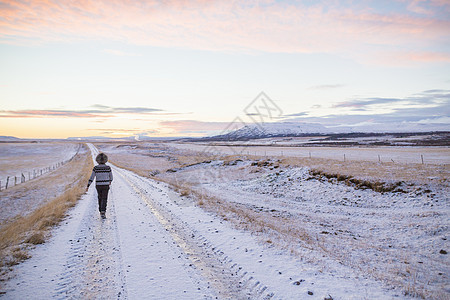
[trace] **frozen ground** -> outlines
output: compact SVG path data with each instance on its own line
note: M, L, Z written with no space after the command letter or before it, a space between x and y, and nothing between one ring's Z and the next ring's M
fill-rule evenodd
M242 141L210 141L211 144L232 144L236 145L243 144L255 146L257 145L278 146L338 146L343 147L352 145L353 146L408 146L449 146L449 132L434 132L436 133L420 134L410 134L406 133L398 134L342 134L337 134L326 136L289 137L276 137L253 139L244 142Z
M79 149L74 143L73 147L67 147L68 153L64 154L70 158L78 151L78 155L74 156L74 159L50 172L31 180L21 184L4 189L0 193L0 228L14 220L18 217L27 215L51 199L62 194L70 183L78 181L78 172L74 172L79 167L77 163L83 160L83 156L87 155L88 149L82 145ZM65 157L60 154L60 158Z
M100 219L96 207L96 193L93 186L79 202L62 225L54 230L52 239L48 243L36 247L31 253L33 257L15 268L15 277L8 281L2 297L6 299L92 298L147 299L259 299L323 299L330 296L334 299L407 299L400 291L387 289L382 283L367 276L361 276L352 268L330 260L331 272L318 269L317 264L292 255L268 244L261 244L260 239L249 231L235 229L229 222L196 206L191 198L182 197L163 184L122 169L112 167L115 177L110 195L106 220ZM251 187L242 186L243 190Z
M360 179L378 180L397 185L394 191L380 193L365 187L360 187L332 177L314 176L301 163L315 163L314 160L300 160L291 165L286 158L280 164L278 154L269 158L242 155L209 157L196 150L202 150L204 146L181 144L138 144L131 145L110 145L102 149L113 154L123 162L126 167L140 170L147 175L156 169L162 172L155 177L178 186L181 193L196 200L198 205L236 226L252 232L259 241L267 246L277 248L309 263L319 272L334 276L341 273L344 265L356 276L373 278L406 294L433 299L447 299L450 293L449 276L448 240L449 230L449 189L448 182L449 166L446 162L450 151L446 148L408 148L392 147L370 148L317 148L324 157L353 152L361 159L345 163L334 160L318 160L321 168L328 163L325 169L338 174L343 171ZM371 156L376 152L398 159L396 163L370 162ZM424 157L435 157L434 164L427 161L423 164L413 162L419 153L425 153ZM150 153L159 153L161 163L152 159L148 160ZM281 148L263 147L276 153ZM175 166L166 171L169 163Z
M46 142L42 143L0 143L0 180L3 189L5 186L7 176L20 178L22 172L28 181L29 176L29 171L32 177L33 169L37 171L67 160L74 156L79 148L79 143L63 143L59 142L51 143Z
M282 157L299 157L308 158L306 157L331 159L343 161L345 156L345 161L351 161L388 162L403 163L401 164L412 163L421 163L421 155L423 155L424 163L431 164L450 164L450 151L448 147L365 147L293 147L271 146L264 146L238 145L231 143L226 146L212 146L208 144L192 143L168 143L167 145L176 149L191 151L232 155L248 155L255 156Z
M307 167L283 167L276 160L234 161L216 160L180 168L159 176L168 180L176 176L176 185L189 187L206 198L220 199L221 203L214 209L227 220L238 218L239 222L252 218L251 223L262 223L261 227L246 225L258 233L263 241L274 244L276 240L279 246L316 265L318 271L338 277L345 265L357 276L369 276L401 289L404 293L429 298L444 299L450 296L449 273L450 261L446 253L449 248L448 238L450 225L449 192L447 183L433 183L418 186L401 183L394 192L381 193L346 185L344 181L311 175ZM234 208L238 208L239 212L235 213Z

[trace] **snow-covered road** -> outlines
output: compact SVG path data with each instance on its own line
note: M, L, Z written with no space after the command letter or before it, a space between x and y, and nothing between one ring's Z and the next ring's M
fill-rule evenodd
M92 186L69 215L62 225L55 229L49 242L38 246L32 252L32 258L17 266L13 272L15 276L7 282L4 299L65 299L70 298L93 299L215 299L323 299L331 294L334 299L388 299L396 297L403 298L371 279L347 276L353 272L349 270L330 275L313 268L274 248L261 245L249 232L233 229L229 224L193 205L192 201L179 195L163 184L113 166L114 180L109 194L107 219L102 220L98 213L95 187ZM98 150L90 145L93 156Z

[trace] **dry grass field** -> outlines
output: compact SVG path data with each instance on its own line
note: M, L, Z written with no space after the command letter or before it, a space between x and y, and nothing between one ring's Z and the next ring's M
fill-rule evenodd
M29 175L33 176L33 171L37 172L50 166L69 160L77 151L79 147L80 143L60 142L54 142L32 143L25 142L23 143L0 143L0 179L2 188L4 188L6 184L6 178L10 176L13 182L14 176L20 177L23 172L27 180L29 179ZM10 186L14 186L13 185L10 181Z
M414 163L404 164L389 162L382 163L367 161L351 161L343 162L330 159L316 158L286 158L281 160L282 164L288 166L304 166L330 174L337 174L355 177L362 180L379 181L389 181L387 182L401 181L412 182L422 184L432 182L430 181L445 183L450 177L450 165L446 164L428 164Z
M15 265L29 257L28 250L34 245L43 243L48 237L48 230L63 219L68 209L74 206L78 198L85 190L87 181L93 165L90 153L85 145L70 162L51 173L7 190L0 191L2 211L8 211L10 217L4 216L0 231L0 268L1 272L0 277L2 281L6 279L11 266Z

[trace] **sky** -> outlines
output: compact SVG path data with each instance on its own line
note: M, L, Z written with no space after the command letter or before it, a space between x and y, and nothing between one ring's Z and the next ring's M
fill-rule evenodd
M34 0L10 1L0 1L0 136L13 136L21 138L59 138L97 136L118 137L209 136L239 125L255 123L255 114L264 115L264 122L314 122L329 126L397 123L448 124L450 129L450 0L283 1L279 0L245 1L170 0L158 1L82 0L78 1ZM263 102L277 108L262 114Z

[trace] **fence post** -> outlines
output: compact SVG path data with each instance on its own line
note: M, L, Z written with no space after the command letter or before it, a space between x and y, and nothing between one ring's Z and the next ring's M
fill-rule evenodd
M381 159L379 154L378 156L378 160L380 164L381 163Z
M21 183L24 183L26 178L25 179L25 175L22 173L21 179Z
M5 189L7 189L8 188L9 180L10 177L8 175L6 184Z
M18 177L14 176L14 185L18 184L17 183L17 178Z
M423 165L424 163L423 155L421 153L421 159Z

